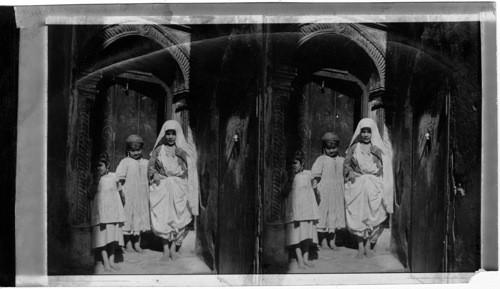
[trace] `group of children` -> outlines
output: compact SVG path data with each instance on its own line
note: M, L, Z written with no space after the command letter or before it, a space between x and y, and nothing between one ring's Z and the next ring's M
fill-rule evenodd
M295 254L300 269L314 266L309 259L310 246L320 243L320 249L327 249L329 245L332 250L339 250L335 244L335 231L345 227L344 191L344 179L343 172L344 158L339 155L338 150L340 140L336 134L328 132L322 138L323 155L319 156L314 163L311 170L304 170L304 155L300 150L295 153L292 160L292 170L286 179L284 188L285 198L286 245L290 250L291 255Z
M106 152L100 156L97 166L99 180L93 201L91 214L92 246L97 258L101 258L106 272L121 269L115 262L115 252L123 247L129 252L143 252L140 245L141 233L149 230L162 239L164 248L162 261L179 258L176 253L187 233L186 227L197 213L197 191L196 154L188 144L178 122L171 120L164 123L149 161L142 158L143 140L138 135L131 135L126 139L127 155L119 164L115 174L109 171L110 159ZM385 220L391 203L390 198L384 198L384 194L390 196L391 189L383 181L382 159L392 153L380 151L383 144L375 122L371 119L362 119L358 125L345 158L339 156L339 137L330 131L322 137L323 154L316 159L310 171L304 169L304 155L300 150L294 154L291 169L284 183L285 203L286 243L291 255L296 255L299 268L314 267L309 259L309 249L314 244L320 244L320 248L338 250L334 240L337 230L347 227L356 237L358 242L358 258L372 257L371 245L375 243L381 232L380 224Z
M92 247L95 251L97 260L102 258L105 273L114 270L120 270L119 266L114 262L115 250L121 250L121 246L125 247L127 252L137 251L142 254L142 248L140 247L141 233L150 230L149 189L147 174L148 168L148 161L142 158L142 151L144 143L141 137L131 134L126 140L127 150L127 155L119 164L115 173L110 172L110 156L106 153L101 154L97 164L99 179L96 194L93 199L91 217L92 239Z
M304 155L300 150L295 153L292 160L291 169L286 179L283 191L285 195L285 207L286 245L289 250L290 259L296 256L299 269L315 266L310 262L309 254L311 246L318 244L321 250L330 248L336 251L335 238L337 230L347 228L358 240L358 253L355 258L373 257L374 253L371 249L381 232L380 225L385 219L388 211L381 204L383 190L382 169L382 151L378 148L383 146L375 122L370 119L364 119L359 123L345 159L338 154L340 140L336 134L329 132L323 135L322 142L323 154L316 159L310 171L304 169ZM362 151L367 151L366 157L362 157ZM372 131L375 136L372 140Z
M163 255L161 261L175 260L179 258L178 252L182 243L188 232L187 227L198 213L198 191L196 165L196 154L186 140L180 124L174 120L167 120L162 127L148 161L142 157L144 143L141 137L136 135L130 135L126 140L127 150L127 156L120 161L115 173L110 172L110 159L107 153L102 154L99 159L97 165L99 176L96 189L91 191L97 192L92 199L91 223L92 235L92 246L97 260L101 259L104 266L104 272L121 269L115 262L115 253L123 247L128 252L135 252L142 253L141 242L141 233L150 231L163 240Z

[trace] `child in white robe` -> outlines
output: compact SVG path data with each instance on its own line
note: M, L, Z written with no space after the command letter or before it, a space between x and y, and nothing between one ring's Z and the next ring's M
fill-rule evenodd
M125 243L127 252L137 251L139 253L144 252L140 246L141 238L141 233L147 231L151 230L150 223L149 195L148 172L148 160L142 158L142 151L144 143L141 137L136 135L131 135L126 139L127 151L127 157L121 160L116 170L116 175L122 185L122 190L125 197L125 214L127 219L122 229L125 236Z
M345 228L344 184L344 177L343 172L344 158L339 156L338 149L340 140L337 135L331 132L326 132L322 138L323 154L317 158L312 167L311 172L314 178L313 187L317 189L320 199L319 205L320 219L317 227L319 236L319 240L323 249L327 249L329 244L331 249L338 250L335 244L335 232L339 229Z
M312 187L312 177L311 172L303 169L304 159L301 152L296 152L293 159L291 175L286 182L284 188L284 192L286 196L285 203L286 246L289 247L291 256L295 253L297 259L299 270L305 268L305 266L314 267L309 258L309 246L318 243L316 227L319 217L318 207L315 194Z
M110 160L108 154L102 154L98 162L98 170L100 177L96 194L93 199L91 213L92 247L95 251L97 261L101 256L105 272L111 272L111 269L120 270L120 267L114 261L115 252L123 243L122 227L125 220L125 216L121 196L118 190L117 183L118 181L114 173L109 172Z

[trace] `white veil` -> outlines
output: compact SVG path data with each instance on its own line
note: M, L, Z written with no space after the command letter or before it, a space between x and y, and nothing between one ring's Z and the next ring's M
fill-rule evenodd
M181 125L177 121L173 120L167 120L163 125L154 146L155 149L159 145L164 136L167 130L176 130L176 136L175 143L176 147L181 148L185 151L187 156L188 176L189 195L188 196L188 205L191 212L195 216L199 214L199 187L197 165L197 155L191 132L188 130L188 141L185 137Z
M371 143L382 150L383 174L383 186L384 188L383 203L388 213L393 213L394 184L393 167L392 161L393 159L393 154L392 147L388 133L388 129L385 129L384 138L381 137L376 123L373 119L369 118L363 118L358 124L351 141L349 147L350 147L358 140L361 129L367 127L371 129L372 136L371 137Z

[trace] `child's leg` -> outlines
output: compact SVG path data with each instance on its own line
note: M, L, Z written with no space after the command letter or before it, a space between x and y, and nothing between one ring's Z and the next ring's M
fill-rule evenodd
M304 264L304 260L303 258L300 244L297 244L295 247L295 251L297 259L298 267L299 269L303 269L305 268Z
M358 252L355 257L356 258L360 259L364 258L365 251L364 242L363 238L358 236L356 236L356 238L358 245Z
M141 234L138 235L133 237L135 238L134 249L139 253L143 253L143 251L141 247L140 246L141 238Z
M335 231L334 233L329 234L330 236L330 247L335 251L339 250L338 249L338 248L335 243L336 235Z
M170 248L170 255L172 259L172 260L176 260L180 258L179 253L177 252L180 246L179 246L174 242L172 242Z
M303 259L304 265L308 266L308 267L312 268L314 267L313 263L309 260L309 251L310 245L312 241L313 240L305 240L303 243Z
M111 269L109 260L108 255L106 248L106 246L102 247L98 249L101 250L102 262L103 262L104 270L105 272L109 272L113 271Z
M319 232L318 235L319 242L321 245L320 244L321 249L328 249L328 245L327 234L326 232Z
M371 239L367 239L366 241L365 248L365 254L367 258L371 258L375 256L373 249L371 248L372 244L370 240Z
M124 238L126 251L130 253L134 252L132 241L133 235L131 234L124 234Z
M108 244L109 252L108 251L109 259L109 263L111 268L118 271L118 270L122 269L113 261L115 260L116 242L111 242L113 243Z
M169 240L162 238L163 246L163 255L160 259L160 261L165 261L165 262L169 260L170 256L170 246L171 242Z

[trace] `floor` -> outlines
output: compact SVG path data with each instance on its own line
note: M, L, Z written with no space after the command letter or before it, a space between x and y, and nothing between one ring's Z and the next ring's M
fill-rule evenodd
M405 267L399 261L390 251L390 230L385 230L380 237L374 249L376 255L372 258L355 259L357 251L353 246L348 247L344 246L339 247L339 251L334 251L330 249L322 250L318 250L318 258L312 261L314 268L308 268L299 270L297 263L294 259L289 264L285 264L268 269L267 273L294 273L301 274L336 273L380 273L378 272L394 273L405 272Z
M93 258L89 258L82 264L80 263L78 268L67 268L72 274L79 275L91 275L95 274L114 275L129 275L144 274L151 275L190 274L212 274L210 268L199 257L195 255L195 242L196 236L194 231L190 231L183 243L179 251L181 259L165 262L159 260L162 256L161 247L155 244L154 249L144 249L142 254L136 252L130 253L117 254L116 259L118 265L120 266L121 270L108 273L104 271L102 264L94 265Z
M109 273L104 272L102 264L97 266L94 265L93 259L86 260L84 265L80 264L77 268L67 268L72 274L79 275L107 274L118 275L131 275L144 274L151 275L190 274L211 274L213 273L203 260L195 255L195 232L191 230L184 241L180 251L180 260L165 262L158 260L162 257L161 247L155 246L148 246L155 249L144 249L143 254L135 253L125 253L117 256L117 261L122 270ZM352 245L348 246L340 246L338 251L334 251L330 249L322 250L318 251L318 258L312 261L314 268L308 268L299 270L296 261L292 260L289 264L277 265L267 269L264 273L279 274L293 273L304 274L333 273L369 273L388 272L392 273L405 272L404 266L389 252L390 236L390 231L386 229L379 239L374 249L376 255L372 258L356 259L355 256L357 251Z

